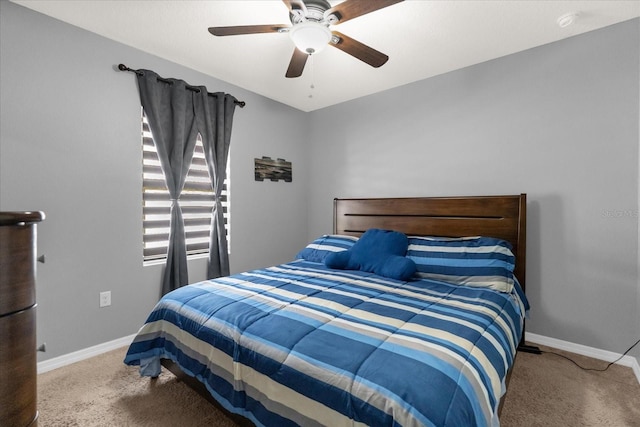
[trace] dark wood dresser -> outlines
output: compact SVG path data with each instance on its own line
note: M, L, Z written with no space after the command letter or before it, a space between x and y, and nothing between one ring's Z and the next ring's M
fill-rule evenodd
M0 426L20 427L37 425L37 369L36 346L36 291L35 287L36 267L36 224L44 219L43 212L0 212Z

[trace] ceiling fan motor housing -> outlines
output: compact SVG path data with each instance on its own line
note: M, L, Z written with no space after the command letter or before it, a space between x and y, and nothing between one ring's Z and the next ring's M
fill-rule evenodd
M309 21L321 23L324 23L325 19L324 12L331 7L327 0L306 0L302 2L304 7L300 8L291 8L290 19L293 25L298 24L302 22Z

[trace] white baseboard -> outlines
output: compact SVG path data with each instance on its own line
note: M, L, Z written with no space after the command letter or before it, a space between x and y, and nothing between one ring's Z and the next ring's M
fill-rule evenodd
M544 336L527 332L525 334L525 340L534 343L551 347L562 350L605 361L612 362L619 358L621 354L582 345ZM640 365L638 361L634 356L626 355L615 363L624 366L630 367L634 373L640 384Z
M77 362L87 359L130 344L136 335L132 333L132 335L124 337L77 351L40 362L37 365L37 373L40 374L46 372Z

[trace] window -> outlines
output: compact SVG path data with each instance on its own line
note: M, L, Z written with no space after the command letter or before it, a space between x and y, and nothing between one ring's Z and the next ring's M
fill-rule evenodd
M146 116L143 111L142 117L143 181L143 261L148 262L166 259L169 235L171 201ZM180 199L185 226L187 257L203 254L208 254L209 248L211 224L211 215L215 202L215 198L208 171L201 139L198 134L194 155ZM227 242L229 241L229 162L221 196Z

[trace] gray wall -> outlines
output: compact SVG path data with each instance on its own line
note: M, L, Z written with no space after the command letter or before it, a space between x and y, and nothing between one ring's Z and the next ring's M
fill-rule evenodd
M232 272L288 261L307 240L331 230L333 197L410 196L529 193L528 292L533 306L528 331L620 353L638 338L640 303L638 275L638 225L639 41L639 19L312 113L301 112L210 77L68 25L3 0L0 6L0 210L45 210L48 219L39 226L39 252L47 255L47 262L38 269L38 337L50 347L42 360L134 333L158 297L161 266L141 266L141 166L139 102L133 75L112 70L120 62L230 93L249 104L236 112L232 143ZM294 183L253 182L253 158L265 155L293 161ZM205 260L190 261L191 280L204 279ZM105 289L113 291L113 306L99 310L97 294Z
M335 197L422 196L528 193L528 242L527 289L532 306L529 332L621 353L640 337L640 308L638 304L638 221L639 19L470 67L312 113L309 188L309 238L331 230L331 199Z
M142 266L142 233L140 105L134 74L114 71L114 66L121 62L131 67L152 69L163 76L181 78L192 84L205 85L212 91L225 91L248 103L245 109L236 109L231 150L232 215L231 230L231 270L235 272L289 261L306 242L306 216L299 213L298 208L307 204L306 147L299 141L308 127L308 115L226 83L93 34L5 1L0 1L0 210L43 210L48 218L38 227L38 253L46 255L46 263L38 265L37 297L38 301L38 342L47 342L48 352L39 356L43 360L135 333L159 297L162 266ZM293 162L293 182L254 182L253 158L264 156L284 158ZM200 259L189 262L190 280L203 280L206 273L206 261ZM112 307L99 308L99 291L112 290Z

